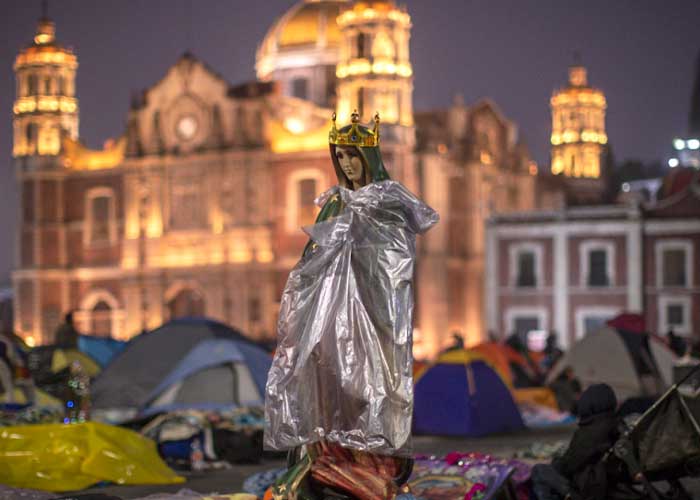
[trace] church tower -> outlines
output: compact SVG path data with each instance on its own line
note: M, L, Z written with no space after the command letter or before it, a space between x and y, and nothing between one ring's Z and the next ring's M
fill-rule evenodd
M14 68L16 76L16 97L13 108L13 156L18 159L30 157L55 157L61 153L61 138L64 133L74 139L78 139L79 117L78 102L75 96L75 80L78 63L77 58L71 49L63 47L55 41L55 24L46 16L46 8L38 24L37 30L32 43L20 51L15 61Z
M357 108L363 123L370 123L376 110L380 112L382 124L413 126L412 94L413 90L413 72L410 60L409 47L411 20L405 9L397 8L391 0L390 1L358 2L340 14L337 21L341 33L340 54L336 72L337 79L338 119L340 123L349 122L351 113Z
M601 168L607 142L605 123L606 100L602 91L588 85L586 68L579 64L569 68L569 85L556 91L550 100L552 114L551 155L551 173L573 178L601 179Z

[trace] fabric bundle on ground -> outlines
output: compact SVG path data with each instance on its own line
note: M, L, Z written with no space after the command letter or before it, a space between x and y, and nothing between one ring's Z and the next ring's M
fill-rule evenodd
M39 489L51 491L68 491L84 489L103 480L119 484L173 484L185 481L177 475L159 458L154 442L132 431L94 422L68 425L60 424L46 424L0 428L0 483L14 487Z
M212 411L186 410L164 413L154 418L141 429L142 434L154 440L157 444L159 453L168 464L179 469L191 467L190 458L191 447L197 439L208 465L217 466L216 462L221 460L231 463L257 463L262 457L262 443L263 417L262 408L237 408L232 410Z

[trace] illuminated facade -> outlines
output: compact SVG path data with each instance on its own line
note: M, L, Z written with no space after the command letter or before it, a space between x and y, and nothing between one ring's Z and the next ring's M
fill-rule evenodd
M408 48L411 18L391 2L354 3L337 0L308 0L297 3L273 25L257 51L257 81L233 87L191 54L182 55L160 81L132 100L123 136L107 143L102 150L90 150L79 142L77 107L61 108L62 99L74 99L75 55L66 51L64 66L43 59L33 70L66 72L71 78L57 98L58 110L40 111L19 106L28 95L19 82L27 80L22 51L17 62L18 98L15 108L16 128L32 120L49 119L66 124L52 155L24 149L23 136L15 136L15 163L22 193L18 262L13 275L16 332L37 343L50 342L64 312L73 310L80 331L126 339L180 315L205 315L235 326L255 338L274 338L281 291L308 238L299 228L312 223L317 215L314 197L337 182L328 152L328 133L332 111L362 110L365 122L377 109L382 117L382 153L392 175L441 212L442 222L420 241L417 281L416 348L419 356L433 356L456 329L472 343L482 338L483 220L492 213L533 208L536 167L517 137L517 128L488 100L469 107L458 101L448 109L414 114L412 107L412 70Z
M553 174L562 174L568 177L600 178L602 158L604 147L607 143L607 136L605 130L605 119L606 101L602 91L589 86L587 80L587 71L582 65L569 68L569 85L555 92L551 99L552 121L552 157L551 170Z

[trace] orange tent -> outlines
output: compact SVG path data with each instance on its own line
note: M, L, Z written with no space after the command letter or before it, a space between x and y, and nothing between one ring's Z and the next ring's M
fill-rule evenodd
M471 349L481 354L494 365L511 387L513 386L516 376L514 370L519 369L533 384L537 381L538 375L524 356L508 345L494 342L485 342L472 347Z
M470 348L486 358L497 370L506 383L517 403L533 403L559 410L555 396L549 388L537 386L539 375L524 356L508 345L494 342L485 342ZM522 379L524 376L532 385L528 387L515 387L516 378Z

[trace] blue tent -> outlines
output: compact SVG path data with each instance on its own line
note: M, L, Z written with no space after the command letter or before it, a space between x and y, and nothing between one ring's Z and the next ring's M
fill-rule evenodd
M185 408L212 409L240 406L264 406L264 394L267 374L271 364L271 358L265 351L245 341L219 338L202 340L181 359L173 369L151 392L146 399L147 403L142 410L143 415Z
M417 434L454 435L475 437L493 433L513 431L525 427L522 418L510 392L501 378L496 372L479 354L464 350L445 353L417 379L415 386L413 427Z
M85 335L80 335L78 339L78 349L85 354L89 355L93 359L98 362L100 366L104 368L117 354L124 350L128 342L105 337L101 337Z
M127 345L104 369L91 385L91 396L94 409L103 410L145 408L151 401L155 390L201 342L208 340L234 340L240 352L246 352L250 349L259 354L254 357L246 356L246 360L250 363L267 356L267 367L263 370L266 376L270 361L264 350L237 331L216 321L203 318L182 318L169 322L154 330L134 337ZM222 376L232 377L223 367L220 371ZM261 369L253 368L250 373L260 373ZM197 374L189 374L190 378Z

